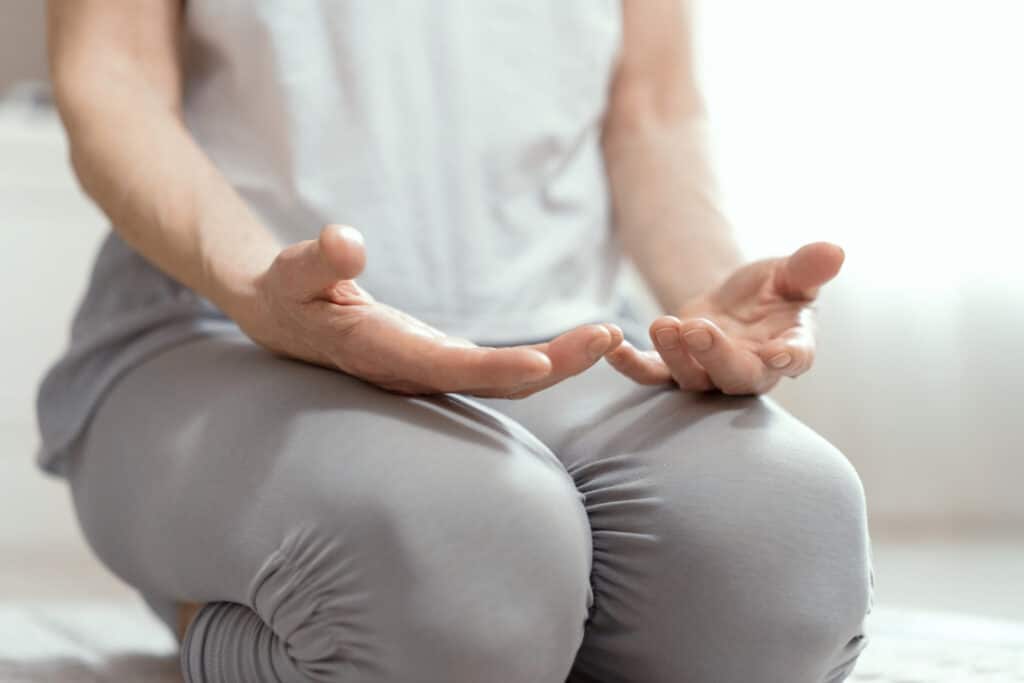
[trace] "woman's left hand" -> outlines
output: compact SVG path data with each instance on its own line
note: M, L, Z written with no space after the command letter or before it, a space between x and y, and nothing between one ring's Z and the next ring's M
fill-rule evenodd
M606 357L610 364L625 375L642 384L657 384L674 380L683 390L700 391L719 390L727 394L761 394L773 388L782 376L796 377L809 369L813 363L815 347L812 304L820 287L837 275L844 259L843 249L829 243L820 242L806 245L787 257L758 261L741 267L717 288L686 303L677 316L661 316L650 325L650 335L656 351L641 351L626 342Z

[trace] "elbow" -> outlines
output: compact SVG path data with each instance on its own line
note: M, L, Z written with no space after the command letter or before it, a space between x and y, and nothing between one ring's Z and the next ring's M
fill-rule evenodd
M68 137L68 149L67 156L68 162L78 182L79 187L88 197L93 197L92 185L89 181L92 174L90 172L89 155L84 152L82 148L82 144L69 134Z
M82 192L96 201L101 188L105 162L111 155L111 131L118 129L118 120L115 113L104 102L104 94L77 84L64 88L55 82L54 87L55 98L67 141L66 158Z
M91 196L88 180L90 166L89 157L88 131L92 96L71 77L55 69L52 73L54 97L67 140L67 159L83 191Z

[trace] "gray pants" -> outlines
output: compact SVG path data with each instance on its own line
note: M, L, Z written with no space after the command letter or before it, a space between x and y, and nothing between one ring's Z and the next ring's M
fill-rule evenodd
M338 373L271 356L240 336L227 334L191 341L153 358L124 377L102 403L74 456L70 476L76 509L88 540L103 562L165 613L174 601L205 602L182 644L183 675L192 683L283 681L515 683L599 682L678 683L830 683L845 680L865 642L861 626L870 602L870 566L862 487L852 467L836 449L766 399L688 395L675 389L636 387L604 365L525 401L398 397Z

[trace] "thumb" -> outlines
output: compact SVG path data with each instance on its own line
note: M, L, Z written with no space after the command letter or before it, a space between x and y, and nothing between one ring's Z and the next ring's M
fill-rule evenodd
M816 297L819 288L837 275L845 259L845 253L839 246L826 242L816 242L804 246L782 261L775 274L775 286L782 296L789 299L812 299Z
M353 227L327 224L321 231L317 239L305 241L289 246L280 253L274 264L283 278L280 282L298 296L305 297L314 292L322 292L342 281L354 279L364 269L366 257L362 234Z
M364 239L361 233L353 227L329 224L322 229L314 247L316 263L308 265L322 270L326 285L338 280L352 280L363 271L366 261Z

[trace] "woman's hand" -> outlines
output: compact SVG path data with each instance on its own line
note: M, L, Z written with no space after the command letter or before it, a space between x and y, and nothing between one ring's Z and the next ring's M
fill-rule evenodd
M275 352L348 373L394 392L409 394L457 392L490 397L522 398L583 371L621 343L623 334L615 325L585 325L568 332L547 343L507 348L479 347L466 340L451 337L412 317L376 301L353 280L364 268L366 257L361 234L351 227L325 226L318 239L297 243L282 250L265 273L256 280L254 312L238 322L252 339Z
M815 345L811 306L820 287L834 277L842 266L845 254L838 246L827 243L813 243L803 247L788 257L758 261L740 268L717 289L695 298L683 306L677 316L661 316L650 325L650 335L657 351L640 351L626 342L608 356L608 361L619 371L642 384L656 384L674 380L683 390L704 391L716 389L728 394L759 394L769 390L784 376L796 377L810 368L813 362Z

